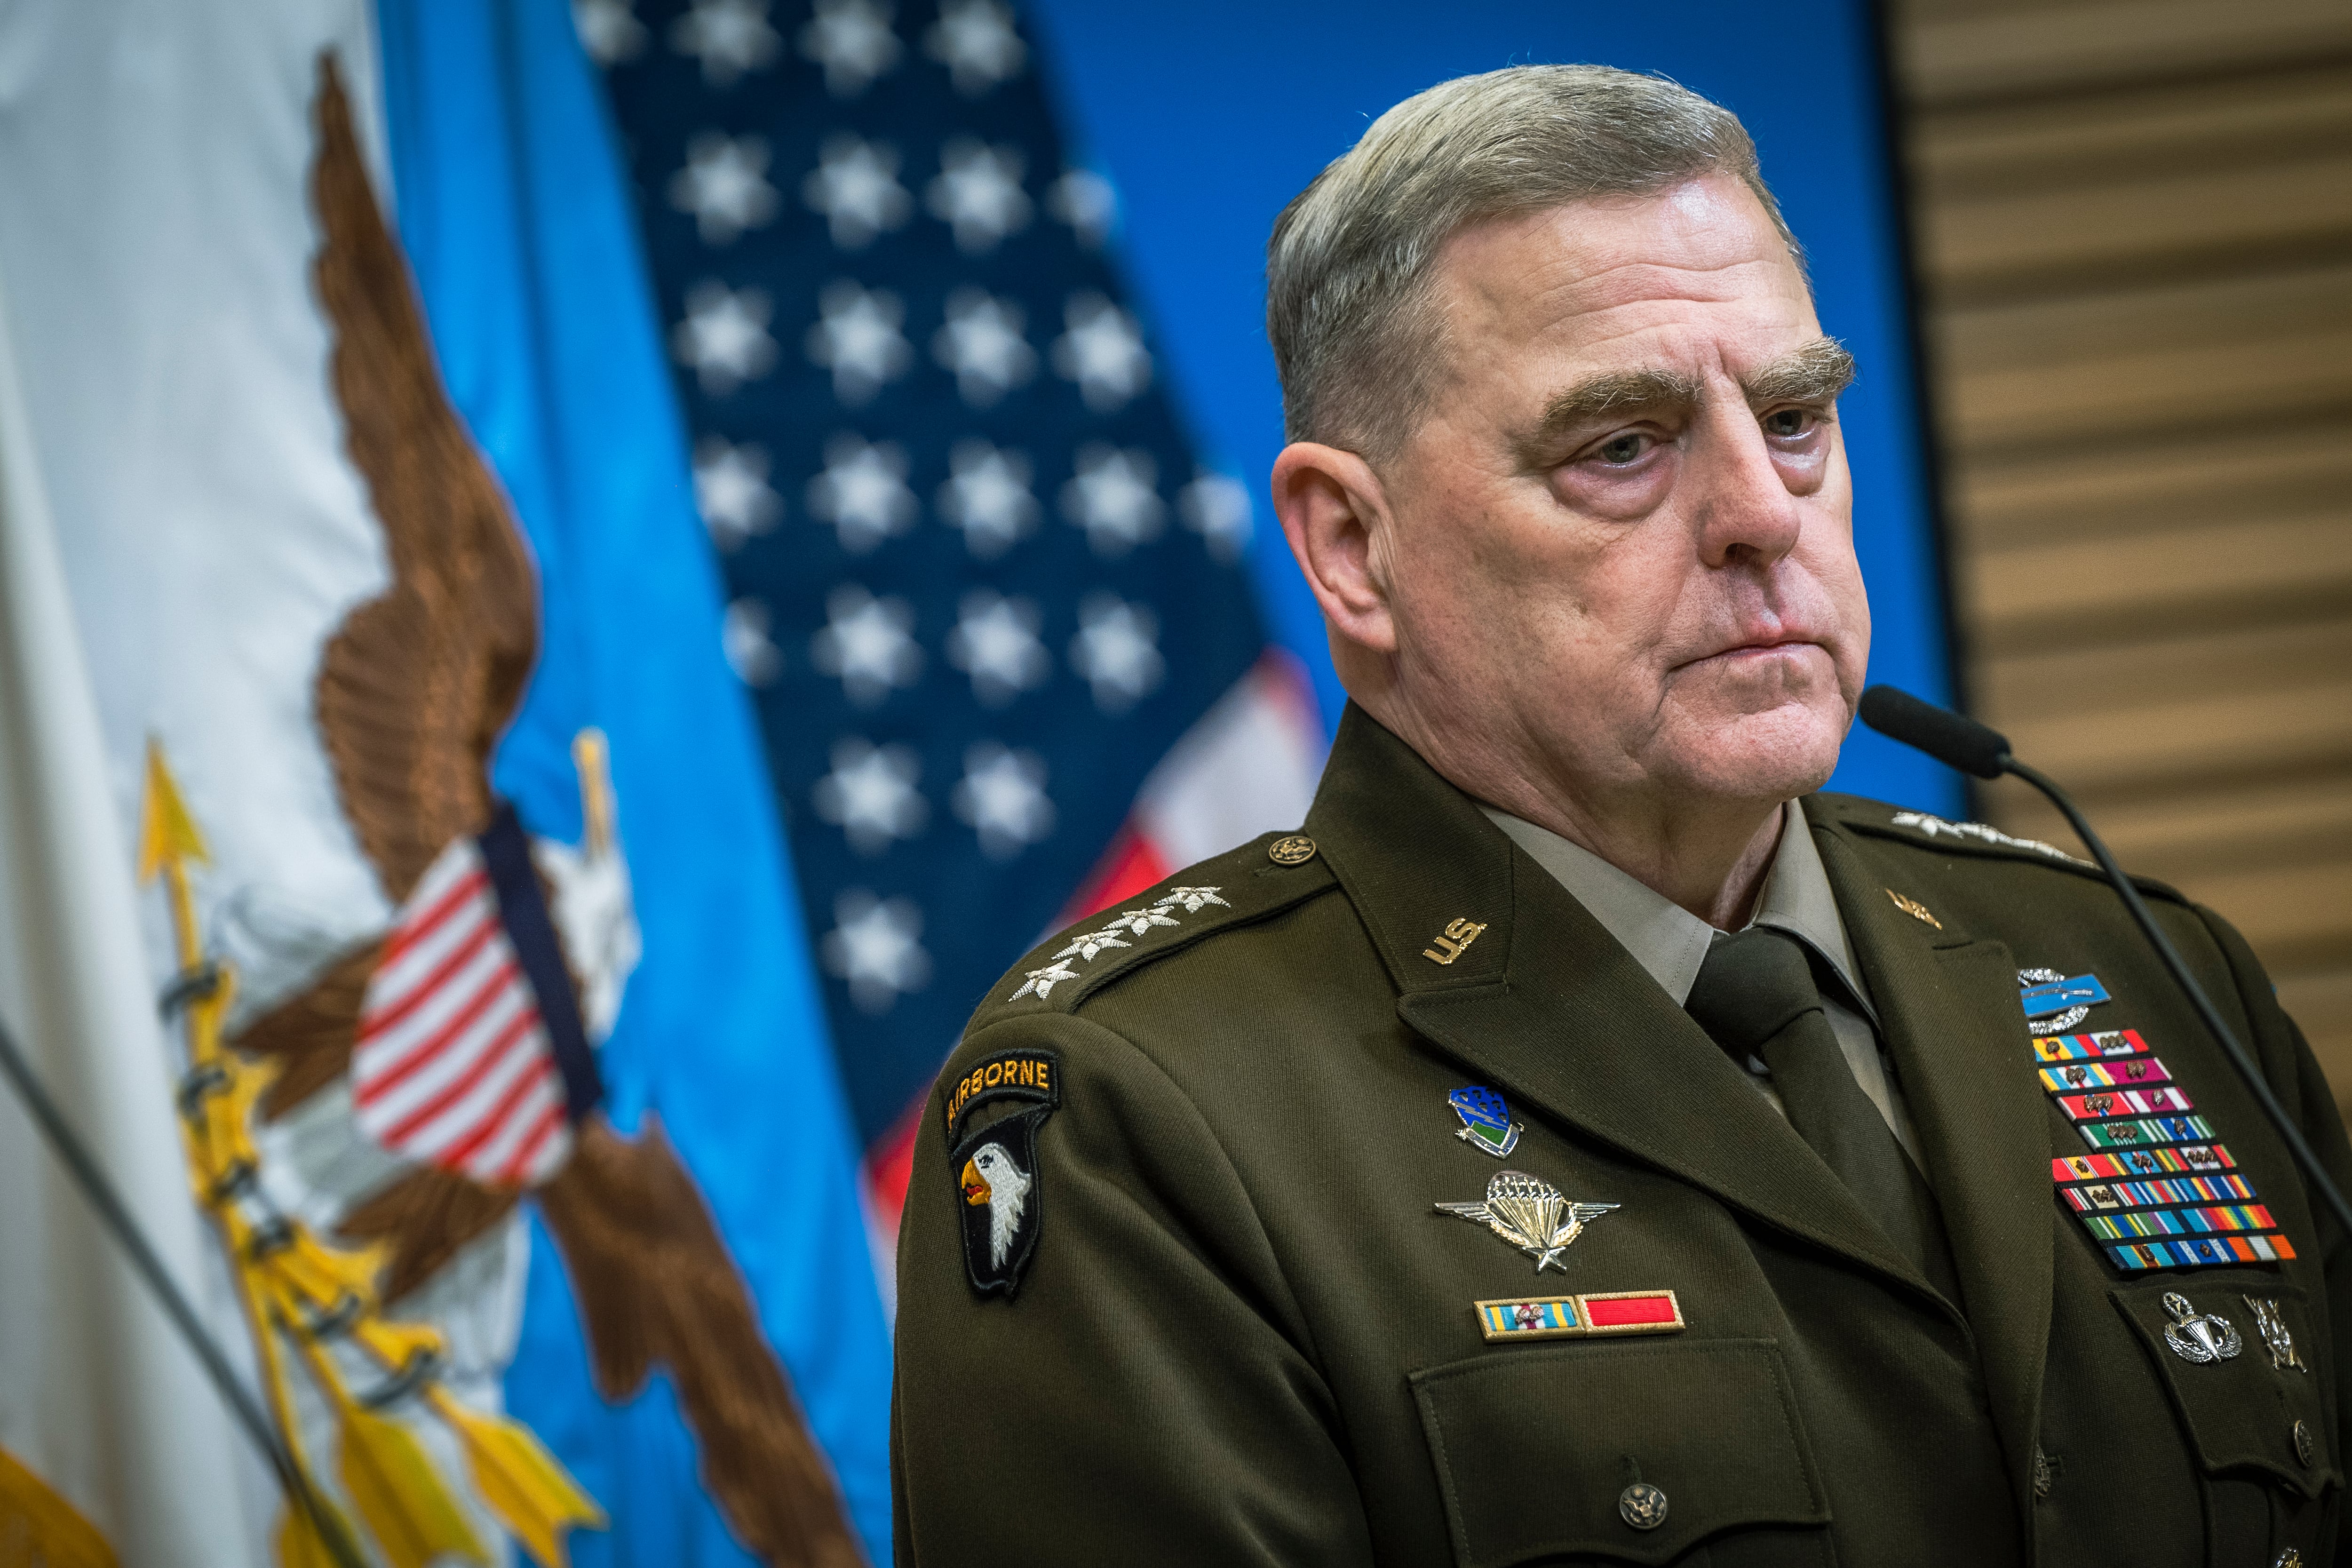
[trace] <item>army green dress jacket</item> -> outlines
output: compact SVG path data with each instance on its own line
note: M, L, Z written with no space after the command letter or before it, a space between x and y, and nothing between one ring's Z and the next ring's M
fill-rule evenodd
M1948 1236L1959 1299L1938 1294L1748 1079L1577 901L1396 737L1351 710L1305 829L1215 858L1040 946L984 999L926 1108L901 1228L893 1447L898 1562L925 1567L1093 1565L1923 1564L2268 1568L2337 1562L2347 1252L2244 1087L2096 873L2053 850L1856 798L1816 795L1801 803L1862 968ZM2269 1224L2292 1258L2126 1268L2065 1194L2095 1151L2069 1117L2021 1009L2020 970L2095 979L2105 994L2069 1038L2136 1031L2221 1149L2242 1227ZM2352 1184L2352 1153L2324 1079L2242 940L2217 917L2149 884L2158 917L2341 1184ZM1507 1109L1482 1138L1449 1098L1475 1085Z

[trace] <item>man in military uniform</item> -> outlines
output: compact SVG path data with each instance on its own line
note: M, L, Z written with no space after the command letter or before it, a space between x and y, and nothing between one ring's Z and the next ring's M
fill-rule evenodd
M2051 847L1859 799L1822 795L1863 682L1869 632L1835 404L1851 362L1820 330L1791 241L1732 116L1672 84L1594 68L1525 68L1446 83L1391 110L1283 214L1270 248L1269 315L1294 439L1274 470L1275 500L1353 700L1304 829L1216 858L1041 946L985 998L927 1107L904 1218L894 1445L901 1562L932 1564L1947 1563L2314 1565L2337 1560L2344 1247L2247 1090L2095 871ZM2158 917L2325 1159L2352 1175L2330 1092L2243 942L2219 919L2152 885Z

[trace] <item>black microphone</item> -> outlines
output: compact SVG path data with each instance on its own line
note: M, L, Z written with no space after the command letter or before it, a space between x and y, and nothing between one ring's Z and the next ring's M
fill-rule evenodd
M2253 1059L2237 1039L2114 857L2070 797L2053 779L2013 757L2008 739L1979 722L1887 685L1866 688L1858 705L1859 717L1871 728L1972 776L1991 780L2008 773L2035 787L2058 808L2119 894L2138 926L2278 1131L2306 1178L2348 1236L2352 1234L2352 1210L2276 1099Z

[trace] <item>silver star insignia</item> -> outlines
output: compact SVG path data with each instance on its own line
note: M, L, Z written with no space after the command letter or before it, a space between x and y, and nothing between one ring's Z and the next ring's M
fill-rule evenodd
M1186 913L1194 913L1206 905L1231 906L1218 895L1221 889L1216 887L1174 887L1154 903L1153 908L1159 910L1181 902Z
M1153 927L1161 926L1175 927L1181 923L1154 909L1125 911L1114 917L1110 923L1109 930L1123 930L1135 936L1146 935Z
M1053 956L1056 963L1075 954L1089 963L1103 949L1115 947L1123 948L1132 945L1107 931L1091 933L1076 938L1064 949Z
M1015 1000L1033 992L1042 998L1049 996L1051 988L1057 983L1078 978L1076 973L1067 968L1056 959L1043 969L1027 972L1026 982L1007 1000Z
M1565 1271L1557 1259L1579 1237L1589 1221L1621 1205L1614 1204L1569 1203L1556 1187L1525 1173L1507 1170L1496 1173L1488 1183L1484 1203L1439 1203L1434 1205L1441 1212L1488 1226L1496 1235L1536 1258L1537 1273L1550 1266Z

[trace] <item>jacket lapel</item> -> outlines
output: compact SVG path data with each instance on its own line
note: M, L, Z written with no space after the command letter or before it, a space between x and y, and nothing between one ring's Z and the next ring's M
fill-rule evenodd
M1307 826L1373 937L1400 991L1398 1013L1417 1032L1527 1106L1700 1188L1775 1226L1932 1297L1928 1283L1895 1251L1845 1188L1742 1074L1590 913L1406 745L1350 705ZM1435 940L1461 921L1482 928L1465 947Z
M2032 1074L2012 954L2000 942L1971 937L1949 914L1932 910L1941 928L1907 913L1887 895L1916 893L1874 868L1875 856L1832 819L1831 808L1815 796L1806 803L1826 871L1880 1017L1884 1039L1916 1129L1948 1232L1996 1425L2012 1466L2012 1486L2029 1487L2051 1317L2053 1262L2048 1112Z

